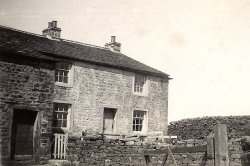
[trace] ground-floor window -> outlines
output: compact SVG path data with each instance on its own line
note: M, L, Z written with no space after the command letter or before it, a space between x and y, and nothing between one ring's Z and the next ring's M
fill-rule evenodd
M147 128L147 112L145 111L138 110L134 110L133 113L133 131L138 132L146 132Z
M71 105L66 103L54 103L54 114L53 127L64 128L69 128L70 124L70 111Z

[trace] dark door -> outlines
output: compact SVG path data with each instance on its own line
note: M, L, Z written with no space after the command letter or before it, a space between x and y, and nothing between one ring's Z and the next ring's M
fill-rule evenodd
M33 149L34 141L33 143L34 133L34 124L36 119L37 113L36 111L22 110L14 110L13 119L12 129L11 148L11 159L14 160L28 160L33 158Z
M103 126L103 133L106 134L114 134L116 129L115 118L116 113L116 109L109 108L105 108L104 111Z

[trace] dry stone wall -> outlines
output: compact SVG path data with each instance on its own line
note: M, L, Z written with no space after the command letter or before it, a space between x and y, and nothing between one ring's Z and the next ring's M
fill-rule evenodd
M250 164L250 136L243 136L239 137L231 137L228 141L228 151L230 166L249 166Z
M181 139L192 139L196 138L197 139L201 138L205 138L210 134L213 132L214 127L217 123L226 124L227 126L227 131L229 136L245 136L250 135L250 116L228 116L226 117L207 117L190 119L186 119L173 122L170 122L170 124L168 128L169 135L176 135Z
M241 143L241 139L235 139L233 138L228 141L228 145L229 159L230 165L235 166L242 166L242 160L244 152L243 152Z
M108 139L101 136L86 136L82 137L69 135L69 139L67 152L69 161L73 161L79 165L83 166L92 165L146 165L146 161L150 161L150 165L161 165L163 160L164 154L154 154L147 157L144 156L144 152L146 149L151 150L157 150L166 149L166 145L169 145L172 150L177 148L178 149L187 147L197 147L207 145L207 140L191 140L193 139L178 141L172 144L168 144L157 141L144 143L137 140L122 140ZM249 166L250 160L249 145L248 143L246 147L245 141L250 139L250 137L243 137L239 138L230 138L228 141L228 146L229 166ZM206 152L197 152L188 151L184 152L173 153L174 157L178 166L201 166L199 165L208 166L212 162ZM168 158L167 162L170 166L174 165L172 159Z
M190 146L203 142L202 144L206 144L206 138L213 136L214 127L217 123L226 124L227 128L228 140L228 151L230 166L248 166L250 162L250 157L249 153L250 149L250 143L248 143L250 139L250 116L229 116L227 117L207 117L190 119L186 119L174 122L170 122L168 129L170 135L177 135L178 139L176 144L181 144L185 146Z
M166 145L158 141L148 143L144 143L138 140L122 140L108 139L101 136L87 136L83 137L69 136L69 140L67 152L69 161L78 161L78 164L82 166L95 165L101 165L99 166L108 165L131 165L137 166L146 165L146 161L153 165L161 165L165 154L160 154L150 155L145 158L144 153L145 149L153 150L157 150L166 149ZM193 166L204 165L206 162L206 156L205 152L201 152L197 153L186 153L174 154L174 157L178 166ZM173 166L173 161L169 157L166 164ZM175 146L171 148L176 148Z

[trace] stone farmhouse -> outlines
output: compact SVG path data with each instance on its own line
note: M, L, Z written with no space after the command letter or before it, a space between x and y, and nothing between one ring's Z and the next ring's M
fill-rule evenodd
M46 160L51 158L53 142L53 134L57 132L62 132L70 134L82 134L82 132L102 133L108 135L131 135L135 134L145 136L150 132L160 131L166 134L167 130L168 108L168 84L170 79L169 75L141 63L125 55L120 52L121 44L116 41L114 36L111 37L111 42L107 43L104 48L68 40L60 38L61 29L57 27L57 21L49 22L48 28L44 29L42 35L34 34L6 27L0 26L0 146L0 151L1 161L30 159L35 160Z

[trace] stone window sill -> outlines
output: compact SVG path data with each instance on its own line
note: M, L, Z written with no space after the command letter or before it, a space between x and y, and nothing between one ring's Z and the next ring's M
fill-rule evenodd
M144 93L134 92L133 94L137 96L141 96L148 97L148 93Z
M55 81L55 85L58 86L67 87L72 88L73 86L72 85L68 83L56 82Z

